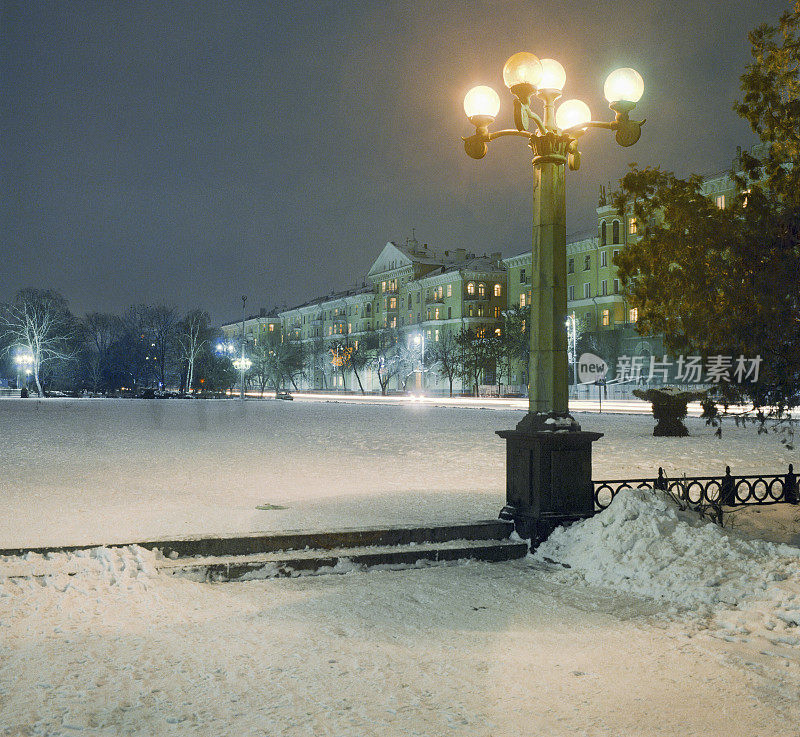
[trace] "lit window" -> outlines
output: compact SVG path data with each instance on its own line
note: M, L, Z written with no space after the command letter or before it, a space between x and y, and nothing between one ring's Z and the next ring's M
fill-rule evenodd
M473 282L469 282L467 285L467 294L470 295L474 295L475 291L475 286Z
M434 319L439 320L440 316L440 311L438 307L436 309L435 307Z
M520 307L525 307L526 305L526 296L524 293L520 294Z
M634 323L638 322L638 308L633 308L629 310L629 322Z
M435 330L434 339L435 343L439 341L439 329Z
M269 330L270 332L274 331L274 324L270 324L269 326Z
M448 284L447 287L447 296L450 297L452 296L452 284Z
M352 331L352 323L348 323L347 329L347 333L350 334Z
M495 284L494 291L494 296L496 297L500 297L502 292L502 288L500 284Z
M473 316L473 305L470 304L468 308L468 316L471 317Z
M484 305L478 305L478 308L477 313L479 317L483 317L484 315Z
M720 209L725 209L725 195L718 195L716 198L716 206Z
M751 190L747 189L742 191L742 207L745 208L747 207Z
M499 337L501 336L501 330L500 328L496 328L495 331L495 335Z
M485 297L485 284L481 282L478 286L478 295L481 299Z
M494 311L494 315L495 319L499 319L501 315L501 309L499 306L495 306Z
M629 222L629 234L636 234L637 232L637 223L636 218L631 218Z
M602 315L602 325L604 326L608 326L610 321L610 311L608 310L603 310Z
M381 284L381 291L384 292L386 291L386 283L384 280Z

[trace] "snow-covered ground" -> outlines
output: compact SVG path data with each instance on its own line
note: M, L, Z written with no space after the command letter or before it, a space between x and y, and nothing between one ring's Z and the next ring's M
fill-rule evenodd
M684 518L634 492L626 492L597 518L563 533L539 555L506 564L466 563L213 585L157 575L154 555L136 547L0 561L0 735L268 735L345 737L455 734L488 737L548 734L553 737L725 735L729 737L796 735L800 716L800 649L796 635L800 606L800 549L728 538L725 532ZM51 578L2 580L5 572L21 573L26 565L52 569Z
M556 533L529 559L500 564L465 563L213 585L159 575L154 554L133 546L0 560L0 735L329 735L343 737L458 734L472 737L717 735L753 737L800 734L800 548L764 540L800 541L800 509L783 505L731 515L737 532L702 523L662 498L627 491L597 517ZM55 541L127 541L165 534L306 527L310 528L494 517L502 501L505 452L491 431L513 426L520 412L410 406L392 407L335 404L60 401L39 403L0 401L3 444L0 473L5 514L0 524L0 548ZM582 426L608 433L595 445L595 477L646 476L661 464L669 472L708 473L730 464L735 472L778 471L799 459L771 436L727 428L721 442L700 421L690 421L690 439L653 439L650 418L580 415ZM287 510L255 511L264 502L287 506Z
M5 514L0 516L0 548L55 544L96 544L125 543L173 535L297 529L321 529L429 522L452 522L495 518L504 501L505 448L493 431L514 427L523 411L417 405L363 405L335 402L128 400L0 400L0 493ZM725 428L721 442L700 419L688 419L691 438L652 438L653 419L647 416L575 414L584 428L606 433L594 446L594 478L653 477L661 464L668 473L721 474L728 463L735 473L784 472L791 461L800 469L800 453L786 451L774 435L758 436L754 429ZM287 508L256 510L262 504Z

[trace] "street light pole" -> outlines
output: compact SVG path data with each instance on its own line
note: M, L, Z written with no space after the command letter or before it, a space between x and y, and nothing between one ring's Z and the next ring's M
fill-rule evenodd
M247 296L243 294L242 298L242 323L241 346L240 371L240 380L241 384L240 389L240 398L243 402L245 398L245 307Z
M575 312L573 312L567 316L567 325L570 330L570 335L573 370L573 385L577 388L578 382L577 351L576 318Z
M521 52L509 58L503 70L504 82L514 96L514 129L489 132L500 108L500 99L492 88L478 85L467 93L463 106L476 134L463 139L467 155L478 160L487 154L489 142L509 135L525 138L533 153L534 178L529 379L529 411L515 429L496 433L507 440L507 503L500 516L514 521L517 531L524 537L543 539L556 525L593 515L594 499L591 472L591 444L603 434L581 431L577 422L568 413L568 363L565 324L567 317L565 170L576 170L581 166L577 141L590 127L613 130L618 144L629 147L638 141L644 121L633 121L628 116L643 93L643 80L633 68L618 69L609 75L603 89L616 118L609 122L593 121L587 104L571 99L554 108L567 78L563 68L555 59L539 59L531 53ZM531 109L531 99L537 96L543 103L542 117Z

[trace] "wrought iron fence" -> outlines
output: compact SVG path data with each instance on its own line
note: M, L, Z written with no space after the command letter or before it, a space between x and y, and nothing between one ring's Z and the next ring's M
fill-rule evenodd
M693 504L705 503L723 506L738 506L746 504L755 504L798 503L798 479L793 469L793 464L789 464L788 473L780 475L731 475L730 467L726 465L725 476L667 478L660 467L656 478L637 479L603 480L594 481L594 497L596 507L601 510L607 508L615 496L622 490L628 488L651 488L667 490L688 501Z

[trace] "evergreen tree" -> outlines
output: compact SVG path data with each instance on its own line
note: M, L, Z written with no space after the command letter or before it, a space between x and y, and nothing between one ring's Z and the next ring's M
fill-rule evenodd
M701 177L680 178L656 168L632 166L613 199L621 215L631 211L639 224L647 224L642 237L620 252L616 263L631 306L638 309L638 329L642 334L663 332L666 346L676 354L719 355L761 360L757 383L723 382L721 387L724 399L750 398L756 406L772 405L781 410L800 402L800 151L800 43L796 34L800 25L800 1L782 17L778 28L763 26L749 34L754 59L742 77L743 100L734 109L747 119L764 144L761 159L744 156L745 172L735 178L742 192L727 209L720 209L703 194Z

